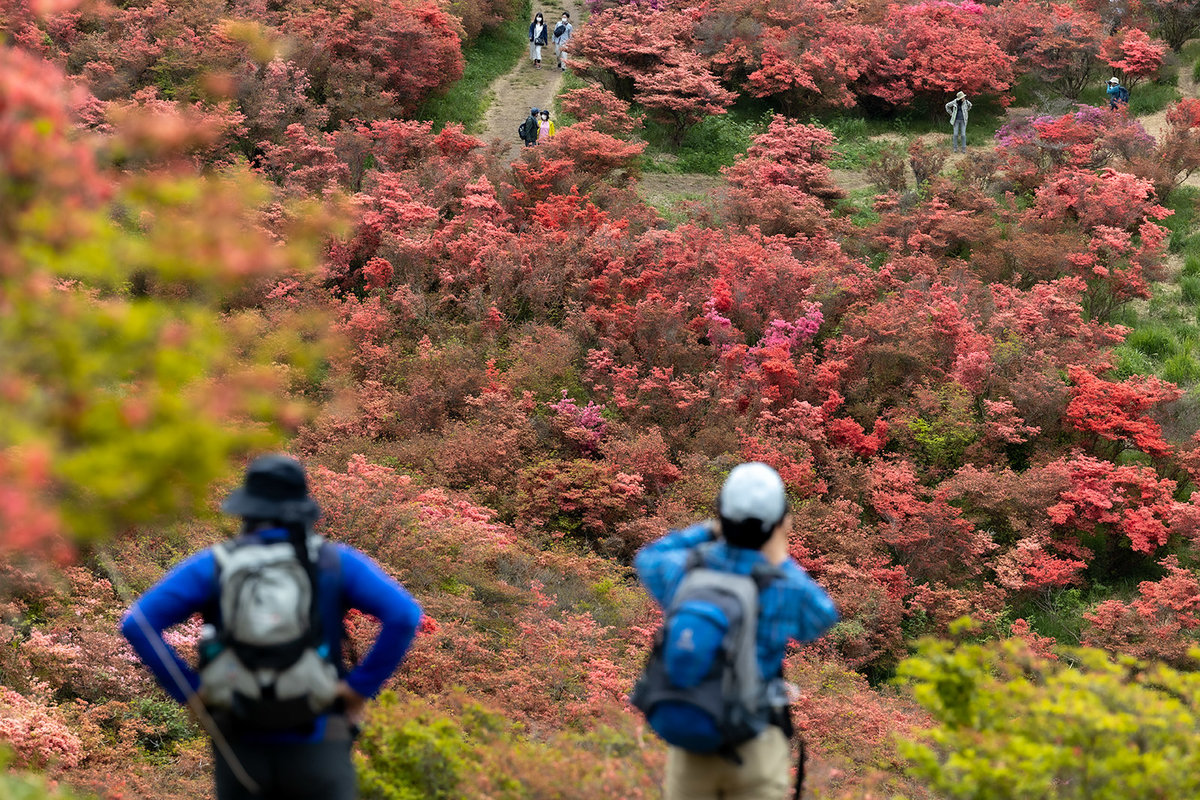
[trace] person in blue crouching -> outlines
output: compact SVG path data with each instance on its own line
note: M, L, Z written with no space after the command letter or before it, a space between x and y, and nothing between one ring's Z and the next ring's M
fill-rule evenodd
M421 610L415 600L370 558L351 547L326 541L312 531L321 511L309 494L304 468L290 456L270 455L256 459L248 468L243 486L232 493L221 509L243 519L239 535L189 557L137 600L122 620L121 630L164 689L177 701L200 713L214 739L216 792L219 800L250 798L349 800L356 796L356 777L351 758L352 742L365 705L402 662L420 623ZM359 664L347 670L341 657L344 612L351 607L374 616L382 625L375 643ZM198 613L205 619L197 666L193 668L164 642L162 631Z
M762 731L719 751L699 752L681 745L691 741L685 736L669 747L664 790L665 800L782 800L789 795L791 725L781 667L789 641L808 642L820 637L839 619L832 600L787 553L791 522L784 484L776 471L763 463L744 463L732 469L717 498L718 520L700 523L669 534L639 550L633 563L650 596L664 609L662 668L651 674L642 693L635 689L635 703L652 706L654 694L687 704L689 691L702 692L705 684L682 680L673 687L669 675L675 669L686 676L688 656L700 658L706 640L698 633L693 639L691 627L683 628L683 637L671 629L674 620L683 620L690 605L703 611L712 597L727 604L733 582L744 579L721 576L752 576L751 588L757 585L756 616L741 630L754 636L736 644L737 651L754 650L746 668L735 662L727 667L733 675L752 670L758 707L746 708L746 717L763 716ZM699 672L712 674L707 662ZM727 709L729 702L707 706ZM670 744L669 733L656 729ZM695 589L699 577L705 588ZM742 662L735 652L730 659Z

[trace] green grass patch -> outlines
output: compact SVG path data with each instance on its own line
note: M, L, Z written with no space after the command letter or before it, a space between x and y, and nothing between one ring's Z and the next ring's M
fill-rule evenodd
M489 87L495 79L511 70L526 51L528 21L531 10L531 0L523 0L514 12L514 17L495 28L483 31L473 44L464 50L465 67L463 77L442 96L429 98L418 111L418 119L432 121L436 130L440 130L448 124L460 122L469 133L481 133L481 123L491 101Z
M750 147L752 137L766 129L773 114L762 101L751 99L743 99L727 110L726 114L706 117L686 132L677 147L671 142L671 128L647 117L643 118L645 126L641 136L648 142L643 171L672 174L693 173L717 175L722 167L730 165Z
M840 117L822 121L812 117L810 123L824 126L836 136L835 155L829 164L833 169L862 170L871 162L877 159L887 145L886 141L872 139L866 120L859 117Z
M1200 276L1193 275L1183 275L1180 280L1181 294L1182 301L1189 304L1195 304L1200 303Z
M1134 116L1143 116L1155 113L1178 101L1182 96L1171 78L1141 83L1130 90L1129 113ZM1106 88L1103 84L1086 87L1078 99L1079 104L1101 107L1106 107L1108 103Z
M1195 236L1196 214L1197 200L1200 196L1200 189L1189 186L1181 186L1170 192L1163 205L1174 213L1159 223L1170 231L1169 250L1174 253L1184 252L1185 246L1190 245L1188 249L1200 256L1200 236Z
M1181 386L1190 386L1200 382L1200 363L1189 347L1167 359L1162 365L1161 378Z
M1161 360L1174 356L1179 349L1177 339L1173 331L1158 323L1150 323L1134 330L1128 336L1125 345L1152 359Z
M1155 362L1139 350L1126 345L1122 345L1114 350L1115 361L1114 370L1117 378L1123 380L1138 375L1149 375L1155 372Z

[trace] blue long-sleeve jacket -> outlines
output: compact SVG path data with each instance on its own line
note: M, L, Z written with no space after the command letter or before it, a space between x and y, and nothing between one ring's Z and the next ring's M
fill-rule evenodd
M831 599L794 560L789 558L780 567L782 577L773 581L762 590L759 597L760 609L757 630L757 653L761 674L768 678L780 676L788 641L809 642L818 638L838 621L838 614ZM695 547L713 539L712 528L706 523L700 523L669 534L643 547L635 556L634 565L646 589L663 608L667 608L686 573L688 558ZM705 567L745 575L751 574L756 564L766 560L760 551L733 547L719 540L706 556Z
M539 33L535 33L537 22L530 23L528 39L537 45L545 46L548 42L548 36L549 26L543 23L542 29Z
M321 570L318 575L318 594L322 631L327 645L340 663L343 615L351 607L380 619L382 629L368 654L343 678L357 693L372 697L399 665L412 642L422 613L416 601L372 560L352 547L334 543L338 566L337 570ZM200 551L174 568L134 604L122 620L121 631L166 691L179 702L186 703L186 693L173 676L160 651L172 658L193 692L200 686L199 675L162 638L163 631L199 612L217 610L219 595L215 558L211 550ZM266 541L286 540L288 534L283 529L256 533ZM321 718L311 738L320 739L324 733L325 718ZM145 630L135 615L139 611L149 630Z

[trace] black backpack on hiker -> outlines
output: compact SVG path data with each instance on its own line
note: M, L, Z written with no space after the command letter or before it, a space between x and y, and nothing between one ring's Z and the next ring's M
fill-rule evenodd
M566 31L566 26L560 22L554 30L554 36L556 39L561 37Z
M538 120L531 114L521 125L518 130L519 137L527 144L531 144L536 143L538 136Z

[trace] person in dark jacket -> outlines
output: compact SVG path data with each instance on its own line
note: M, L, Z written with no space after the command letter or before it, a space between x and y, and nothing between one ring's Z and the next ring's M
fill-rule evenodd
M541 49L548 44L549 30L542 13L538 12L531 23L529 27L530 57L536 68L540 70L541 60Z
M533 107L530 111L529 115L521 127L523 133L522 137L526 147L531 147L537 144L539 132L539 108Z
M216 795L221 800L257 797L296 800L352 800L357 792L350 747L366 703L398 667L413 640L421 618L421 609L414 599L370 558L350 546L325 541L311 533L321 511L309 494L303 466L288 456L270 455L255 460L247 470L245 484L227 499L221 509L244 519L239 537L195 554L177 566L133 604L122 621L121 631L172 698L200 712L214 737ZM218 631L224 599L217 564L226 564L231 548L262 545L294 543L297 563L302 542L309 546L307 567L315 578L315 600L303 612L312 616L314 637L319 636L319 651L337 666L336 701L297 727L266 732L248 726L227 711L204 703L208 689L197 670L185 661L163 640L162 631L199 613ZM348 671L341 662L343 615L350 607L374 616L381 622L379 636L361 662ZM201 638L201 660L207 642Z

